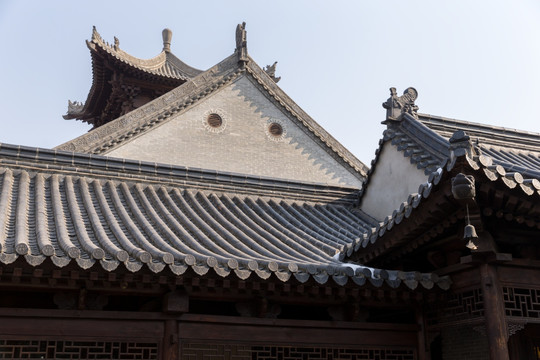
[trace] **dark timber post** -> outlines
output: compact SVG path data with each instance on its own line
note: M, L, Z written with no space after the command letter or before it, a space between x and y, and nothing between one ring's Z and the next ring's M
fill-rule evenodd
M165 328L163 346L163 350L162 359L167 360L179 360L179 353L178 330L178 324L176 320L165 320Z
M174 318L165 321L165 336L163 344L163 354L162 358L165 360L178 360L180 356L179 351L180 347L178 333L178 321ZM188 295L184 289L180 288L168 293L164 295L163 308L163 312L169 315L178 316L189 311L189 299Z
M482 263L479 266L484 305L484 313L486 329L486 333L490 350L490 360L509 360L509 355L507 342L508 338L503 299L502 289L498 280L497 270L494 264Z
M419 326L418 335L418 360L427 360L426 351L427 353L426 342L425 324L423 310L421 306L417 306L416 311L416 321Z
M507 346L508 336L502 290L497 273L496 262L511 260L511 255L498 253L497 246L492 236L488 231L484 231L481 219L481 211L475 199L476 193L476 180L474 176L458 173L452 180L452 193L455 199L466 207L466 225L464 229L464 240L468 242L466 247L470 249L472 255L462 258L462 262L472 262L477 264L480 274L480 280L483 297L485 323L491 360L509 360L508 345ZM450 139L451 147L451 157L460 156L470 157L475 152L469 137L461 130L454 133Z

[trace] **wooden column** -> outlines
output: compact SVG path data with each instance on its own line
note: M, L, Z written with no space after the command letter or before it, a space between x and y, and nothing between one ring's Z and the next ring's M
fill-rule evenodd
M502 289L498 280L496 265L483 262L479 266L484 306L484 315L490 355L490 360L509 360L507 323L506 323Z
M416 307L416 321L419 326L418 335L418 360L427 360L429 353L426 344L426 339L425 324L423 310L421 306Z
M178 325L176 320L165 320L165 328L163 345L163 349L162 360L179 360L179 352L178 329Z
M178 360L180 357L179 350L180 346L179 342L178 325L177 319L165 320L165 332L163 344L163 354L162 359L167 360ZM184 289L178 289L164 295L163 304L163 312L169 315L174 315L178 317L182 314L188 312L189 308L189 297Z

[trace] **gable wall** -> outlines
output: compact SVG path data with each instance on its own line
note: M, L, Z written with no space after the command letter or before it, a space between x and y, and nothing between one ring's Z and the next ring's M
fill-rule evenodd
M193 167L302 181L325 183L335 185L361 187L361 180L353 174L353 170L339 162L332 156L311 136L260 91L246 76L241 76L238 80L201 101L191 108L159 126L107 153L110 156ZM210 128L206 122L207 115L212 112L216 112L224 117L225 125L218 129ZM268 125L272 122L279 122L285 130L285 135L278 140L268 133Z
M362 210L379 221L381 221L399 207L402 202L406 201L410 194L418 192L419 185L426 182L429 177L425 175L423 170L418 169L416 165L410 163L409 158L403 156L403 153L398 151L390 142L386 142L383 146L381 153L377 161L376 167L372 175L361 203Z

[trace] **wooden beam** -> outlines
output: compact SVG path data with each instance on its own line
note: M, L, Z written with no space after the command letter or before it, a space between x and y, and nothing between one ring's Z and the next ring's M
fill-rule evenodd
M178 290L165 294L164 298L163 307L163 311L166 313L174 313L178 314L181 313L185 313L189 311L189 298L187 292L184 290Z
M418 332L418 360L427 360L429 355L429 344L426 343L425 321L422 309L419 307L417 307L415 313L416 317L416 321L420 328Z

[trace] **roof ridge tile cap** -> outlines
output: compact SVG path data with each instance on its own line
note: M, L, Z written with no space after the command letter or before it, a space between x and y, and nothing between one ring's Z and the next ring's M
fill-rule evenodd
M540 133L531 131L513 128L509 128L505 127L486 124L457 119L434 115L428 114L419 114L419 119L421 122L424 118L427 123L430 120L437 120L443 122L452 123L462 125L470 125L482 128L490 129L494 130L498 130L502 132L506 132L510 131L511 132L523 134L536 136L540 138Z

